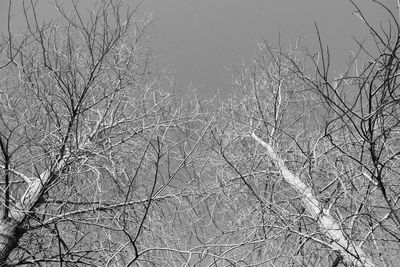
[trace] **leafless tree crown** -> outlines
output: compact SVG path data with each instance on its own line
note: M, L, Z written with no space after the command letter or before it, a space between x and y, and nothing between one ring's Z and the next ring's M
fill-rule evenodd
M71 10L56 4L59 19L43 24L37 12L38 1L25 1L22 7L26 26L24 33L13 33L12 22L13 2L9 1L8 30L2 35L0 63L0 266L317 266L396 266L400 252L400 186L400 90L398 86L400 37L399 13L384 3L372 1L376 7L384 10L387 16L380 26L373 25L356 3L350 0L350 6L370 33L364 41L357 41L347 69L338 76L331 73L329 50L316 27L319 49L316 53L308 51L300 39L288 50L266 42L260 42L257 55L232 73L234 95L225 101L219 97L206 101L199 99L193 91L179 97L173 90L173 80L155 67L147 42L151 20L136 9L129 10L122 0L99 0L92 9L86 10L73 0Z

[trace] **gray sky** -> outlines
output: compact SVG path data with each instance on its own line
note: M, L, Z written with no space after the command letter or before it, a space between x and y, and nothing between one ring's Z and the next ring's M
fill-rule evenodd
M300 34L304 35L306 44L315 44L316 36L314 24L316 21L325 40L329 44L332 54L339 56L335 62L335 68L339 72L341 66L345 66L348 50L352 48L354 44L349 35L359 37L365 36L359 20L352 14L353 8L348 1L344 0L145 0L141 8L153 13L156 37L154 46L161 57L161 62L177 72L178 86L187 86L191 80L195 87L200 87L199 92L216 92L218 87L224 92L229 92L229 76L224 70L223 66L229 67L240 64L253 56L256 48L256 39L271 42L277 39L280 31L283 47L289 47L290 41L294 42ZM371 1L361 1L371 16L378 18L378 12L370 9L366 3Z
M316 37L314 25L314 20L318 25L321 32L333 55L337 57L334 66L338 73L345 65L348 50L352 48L354 43L349 36L355 36L359 38L366 35L359 20L352 14L353 8L348 1L344 0L144 0L141 6L141 10L152 14L154 20L153 39L151 45L159 57L159 64L167 66L169 70L177 74L177 87L186 88L193 81L193 87L199 88L198 93L209 96L216 92L219 87L223 93L229 93L229 76L223 68L240 65L245 60L249 60L256 50L256 39L271 42L277 39L280 31L283 47L289 47L290 41L294 42L300 34L304 35L306 44L315 45ZM55 0L39 0L41 14L45 16L56 13L51 5ZM382 19L382 13L370 8L369 0L359 0L360 5L367 10L367 14L376 19ZM1 28L4 29L8 1L0 0ZM138 3L138 1L127 0L127 3ZM81 3L95 2L86 0ZM14 18L19 18L16 13Z

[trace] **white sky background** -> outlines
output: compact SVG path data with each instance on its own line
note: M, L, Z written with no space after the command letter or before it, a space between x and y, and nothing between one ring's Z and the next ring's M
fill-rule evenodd
M276 41L280 31L283 47L286 48L302 34L305 39L305 43L315 47L316 43L315 21L318 25L326 44L329 44L332 55L337 57L334 61L334 70L340 72L345 67L349 49L356 47L349 36L363 37L366 33L359 20L351 13L355 10L347 0L144 0L140 9L152 15L154 22L152 47L158 57L159 65L165 66L177 75L177 89L183 90L188 87L191 81L193 87L198 88L198 93L205 96L211 96L220 89L223 94L229 94L229 76L223 67L239 66L244 60L249 61L256 51L256 39L271 42ZM375 6L371 8L371 0L357 0L361 7L365 9L371 18L376 20L385 20L384 13ZM49 16L56 13L52 4L55 0L39 0L40 15ZM5 30L8 1L0 0L0 13L1 31ZM13 26L19 24L20 10L14 8ZM89 6L95 0L82 0L81 3ZM126 0L134 6L138 1ZM70 0L58 1L67 5ZM393 0L384 0L388 2L397 2ZM13 3L22 3L18 0Z

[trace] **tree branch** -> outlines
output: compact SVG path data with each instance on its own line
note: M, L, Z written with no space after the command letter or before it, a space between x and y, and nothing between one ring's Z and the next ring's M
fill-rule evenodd
M347 239L340 226L336 221L334 217L331 216L329 212L322 208L322 205L313 194L311 188L306 185L299 177L291 172L286 166L284 162L275 151L272 146L261 139L253 132L250 137L265 148L269 157L270 157L279 169L284 180L288 183L300 194L303 205L306 210L318 223L321 228L324 229L326 237L332 240L332 247L339 252L345 262L350 265L371 267L376 265L367 257L362 248L354 244Z

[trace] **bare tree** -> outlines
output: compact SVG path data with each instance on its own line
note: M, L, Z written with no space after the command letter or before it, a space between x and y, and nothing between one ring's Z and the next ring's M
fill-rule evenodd
M214 149L226 161L219 166L225 173L221 184L236 188L235 195L240 197L230 199L231 206L243 204L244 215L229 218L242 228L234 233L236 240L242 240L232 251L236 256L237 264L247 264L337 266L341 264L355 266L396 265L396 258L399 252L399 196L397 179L399 170L399 124L398 69L399 29L398 16L385 4L375 1L376 5L387 12L388 22L375 29L354 2L350 1L370 33L367 41L355 43L359 46L351 59L349 68L339 77L332 77L329 70L330 60L329 50L323 47L322 38L317 30L320 47L319 54L313 55L300 45L286 52L265 43L260 43L260 55L250 64L246 65L233 76L239 90L238 97L225 104L222 109L225 115L214 135L218 147ZM247 254L240 254L243 248Z
M316 68L317 77L313 81L303 76L305 82L316 91L326 104L329 114L325 124L324 135L329 141L333 153L337 153L336 166L344 171L340 187L343 194L349 199L352 207L341 212L341 219L348 230L348 236L363 246L375 263L381 265L397 265L396 258L399 252L400 223L399 204L399 189L398 185L400 144L399 125L400 127L399 113L400 107L398 78L400 65L399 58L400 37L399 14L392 9L388 3L377 1L372 1L377 8L383 9L387 17L379 26L373 25L356 3L350 0L356 14L369 32L369 36L363 41L355 40L359 46L352 53L348 69L338 77L333 77L330 72L329 65L329 49L323 45L322 38L317 29L320 49L318 55L313 62Z
M0 229L0 265L59 265L128 265L142 261L155 264L168 260L162 252L167 238L166 214L171 215L169 202L176 203L178 196L185 194L184 185L193 182L196 171L186 178L181 173L197 152L199 142L210 125L195 122L202 112L198 101L191 96L187 101L161 89L161 84L165 85L161 73L152 72L151 55L146 46L147 35L150 19L123 5L121 1L103 0L86 12L77 2L73 2L72 12L64 10L60 4L56 6L61 18L55 22L40 24L35 1L25 2L23 8L27 32L15 35L11 30L12 1L9 2L9 32L3 36L0 100L0 158L2 199Z
M215 138L219 146L219 153L227 164L221 165L228 170L228 181L237 185L240 190L236 193L245 195L248 212L244 218L243 228L249 227L242 237L236 237L244 241L240 249L248 245L246 257L242 259L246 264L289 265L327 265L342 257L348 263L359 261L358 255L364 260L364 252L355 247L347 238L341 229L335 217L331 215L328 207L317 190L321 186L329 179L319 177L315 160L321 152L319 146L322 136L321 125L323 106L316 95L293 70L296 65L304 73L312 73L306 55L298 42L291 51L285 52L264 43L260 43L260 53L249 66L245 66L234 75L234 80L240 91L239 97L224 109L227 120Z
M342 264L350 266L396 265L396 258L399 253L399 192L398 188L400 141L398 71L399 27L397 15L386 6L374 1L388 12L389 23L375 29L355 4L356 13L370 30L372 42L360 42L348 69L338 77L332 77L329 71L329 56L319 35L320 51L315 56L303 48L300 39L289 51L284 51L279 43L275 46L260 41L258 55L231 75L238 94L228 100L201 101L193 93L180 97L162 88L169 84L168 76L156 72L146 42L150 20L135 10L128 11L121 1L102 0L86 13L77 2L73 2L72 11L67 11L57 4L60 20L41 24L35 1L30 1L23 6L27 32L14 34L11 26L12 0L9 5L9 26L1 44L0 133L1 216L0 221L0 265L121 266L338 266Z

